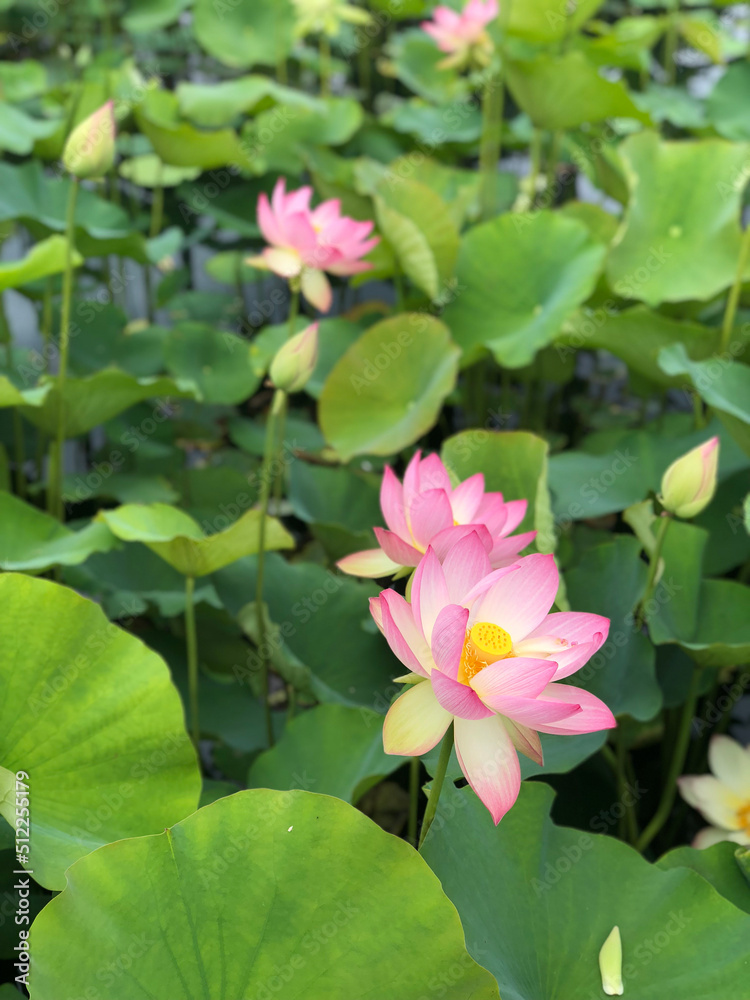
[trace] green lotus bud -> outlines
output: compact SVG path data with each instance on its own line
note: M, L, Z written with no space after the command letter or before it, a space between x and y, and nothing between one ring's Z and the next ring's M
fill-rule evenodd
M274 386L289 393L300 391L306 385L316 366L318 355L318 325L317 321L288 340L278 352L271 363L269 375Z
M112 101L110 100L75 127L68 137L63 152L62 160L67 171L80 179L97 179L103 177L113 164L115 153L115 121Z
M601 948L599 955L599 964L602 981L602 989L606 995L623 995L624 991L622 976L622 946L619 928L616 924Z
M716 488L719 451L719 439L714 437L703 444L693 449L674 462L667 470L662 479L660 500L666 510L678 517L685 519L693 518L707 507L714 495Z

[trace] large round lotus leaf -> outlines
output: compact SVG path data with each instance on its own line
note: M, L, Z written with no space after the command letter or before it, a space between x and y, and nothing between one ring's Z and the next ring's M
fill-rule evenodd
M273 997L356 1000L423 1000L432 984L450 983L451 1000L498 1000L497 986L491 976L467 955L460 920L433 873L406 843L389 835L349 805L336 799L300 791L251 790L222 798L158 836L123 841L92 854L69 871L69 887L43 910L31 931L31 992L35 1000L85 996L88 988L111 987L108 995L119 1000L143 1000L148 996L168 1000L269 1000ZM136 947L139 951L132 962L117 961Z
M93 552L108 552L117 542L106 525L93 523L78 531L71 531L53 517L10 493L2 491L0 495L0 567L4 570L44 570L56 565L76 565L85 561Z
M104 369L84 378L67 378L64 387L65 431L67 439L84 434L141 401L161 397L196 398L198 390L194 383L177 381L167 377L138 378L127 372L114 369ZM59 416L59 392L57 376L43 376L38 389L50 387L41 404L23 405L21 411L28 420L52 436L56 433ZM155 405L154 413L162 422L165 418L163 414L164 403Z
M258 553L261 512L256 509L247 510L242 516L228 527L211 535L205 535L201 526L182 510L165 504L128 504L109 511L102 511L97 515L119 539L131 542L142 542L184 576L200 577L214 572L242 557ZM266 517L265 550L294 547L294 539L276 518ZM250 494L246 495L246 505L251 502ZM220 514L222 522L228 519Z
M250 3L236 3L232 0L196 0L194 8L194 30L196 38L206 51L225 65L237 68L246 69L256 65L275 66L289 55L293 43L295 12L291 0L254 0Z
M64 236L54 235L34 245L21 260L0 263L0 291L22 285L51 275L60 273L65 269L67 241ZM82 257L74 249L72 257L72 266L78 266L82 261Z
M454 809L446 808L430 832L422 852L461 914L470 952L496 976L504 1000L605 1000L598 962L599 950L615 925L620 927L623 950L624 997L628 1000L719 1000L747 1000L749 916L735 907L692 870L681 867L666 871L647 862L632 848L611 836L555 826L548 817L553 795L547 786L526 782L516 804L496 829L487 810L468 788L454 792ZM598 815L592 818L592 830L607 830L607 820Z
M13 573L0 575L0 672L3 696L0 702L0 813L14 824L13 776L20 770L29 774L31 821L30 867L36 880L48 888L60 889L65 885L64 870L78 858L115 839L153 833L187 816L197 805L201 782L194 751L185 731L181 701L163 661L138 640L109 622L99 607L58 584Z
M732 284L736 273L742 239L739 223L741 199L749 150L748 145L715 139L664 142L656 133L645 132L629 137L618 150L625 166L630 195L626 217L607 260L607 277L615 292L622 297L641 300L653 306L666 302L709 299Z
M260 383L260 376L257 372L250 343L245 339L225 331L219 331L203 323L184 322L175 326L168 335L164 344L164 353L168 369L175 377L196 383L205 402L228 405L244 402L255 392Z
M473 229L462 239L456 272L459 292L445 310L443 318L464 353L463 364L471 363L489 349L503 366L521 367L530 363L539 349L551 343L570 314L588 298L595 288L605 254L605 246L593 240L584 223L547 211L519 214L508 213Z
M508 4L509 15L508 26L509 33L534 42L546 42L561 41L592 16L602 4L604 0L578 0L575 4L561 6L559 0L523 0L522 3Z
M143 154L124 161L119 167L118 171L121 176L135 184L146 188L169 187L174 187L185 181L193 180L200 176L200 167L180 167L163 163L156 154Z
M460 353L444 324L429 315L408 313L382 321L369 328L347 351L333 369L325 383L320 399L319 420L325 436L344 462L357 454L391 455L412 443L433 427L445 399L455 384Z

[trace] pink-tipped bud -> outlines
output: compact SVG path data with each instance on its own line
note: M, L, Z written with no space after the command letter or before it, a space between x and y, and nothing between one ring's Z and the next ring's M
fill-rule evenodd
M63 152L62 160L67 171L80 179L98 179L105 175L114 162L116 132L113 102L109 101L75 127L67 139Z
M719 452L719 437L714 437L676 460L667 470L662 479L660 500L666 510L678 517L685 519L693 518L707 507L714 495L716 489Z
M275 387L290 393L299 391L306 385L316 366L318 357L318 323L314 323L288 340L275 356L271 364L269 373L271 381Z

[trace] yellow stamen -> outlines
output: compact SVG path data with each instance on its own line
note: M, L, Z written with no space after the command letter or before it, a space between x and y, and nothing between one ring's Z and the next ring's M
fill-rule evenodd
M741 829L750 835L750 800L737 810L737 818Z
M462 651L458 675L459 682L466 684L482 669L499 660L513 655L511 637L506 631L493 623L487 622L479 622L474 624L467 634Z

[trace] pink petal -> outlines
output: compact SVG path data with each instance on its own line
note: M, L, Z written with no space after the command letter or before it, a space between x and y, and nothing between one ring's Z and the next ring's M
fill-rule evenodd
M420 475L420 492L437 489L444 490L448 493L452 491L452 486L448 472L444 464L437 453L432 453L421 461L419 473Z
M381 633L383 632L382 611L382 594L375 597L370 598L369 602L369 606L372 617Z
M525 518L528 506L528 502L524 499L505 502L506 519L502 529L502 535L507 536L519 526Z
M332 288L322 270L306 269L302 272L301 287L303 293L310 303L323 313L327 313L330 309L332 304Z
M510 736L502 720L495 715L479 720L455 719L455 742L457 755L462 771L475 792L489 810L496 825L515 802L519 794L521 778L519 761Z
M431 544L436 553L441 561L445 559L452 548L456 543L472 534L477 534L486 552L489 553L492 547L492 539L484 524L469 524L467 525L454 525L446 528L433 537Z
M493 492L485 494L474 516L475 521L484 523L494 538L500 536L504 528L508 518L507 506L504 501L501 493Z
M517 572L501 577L484 596L472 616L475 620L493 622L507 631L515 643L524 638L544 619L555 599L558 590L559 576L554 559L551 555L533 554L519 561Z
M451 548L443 562L443 568L451 601L455 603L462 604L465 597L475 586L491 572L490 560L477 532L471 531Z
M420 562L413 577L411 594L416 620L420 623L423 634L430 642L434 624L440 611L450 602L447 585L442 567L432 548L428 548L427 552Z
M381 601L379 610L383 633L393 653L410 671L424 677L429 676L428 672L422 664L416 654L396 623L390 609L390 603L386 595L393 601L393 606L398 607L395 598L401 597L393 591L385 591L381 596ZM411 611L410 606L407 614L410 621L407 626L411 635L418 632L411 617ZM405 621L406 617L403 611L399 611L401 620ZM420 645L425 646L424 639L419 635ZM404 604L408 603L401 598Z
M465 719L479 719L488 717L494 714L491 710L485 707L471 688L447 676L436 668L431 675L431 682L436 696L441 705L454 716Z
M269 269L276 274L286 279L298 276L302 268L302 263L301 259L297 253L291 250L274 248L265 248L262 255Z
M484 495L484 486L485 482L483 473L478 473L461 482L453 491L451 495L451 505L453 510L454 520L460 524L468 524L473 520Z
M458 671L466 633L466 624L469 613L467 609L455 604L450 604L442 608L438 615L432 632L431 647L432 656L438 669L451 678L456 679Z
M386 753L407 756L420 756L430 750L441 740L452 720L452 716L438 703L429 681L422 681L412 685L396 700L387 713L383 728L383 745Z
M444 529L453 525L453 515L448 494L442 489L430 489L419 494L411 504L409 510L409 519L413 536L418 546L425 550L435 536Z
M617 725L615 718L604 702L586 690L561 683L551 683L544 691L541 696L548 705L552 700L560 704L571 706L580 705L580 711L566 719L553 723L544 723L533 726L540 732L555 734L579 734L613 728Z
M582 612L557 612L549 615L519 645L519 652L529 656L541 655L544 651L559 664L555 680L569 676L579 670L603 644L608 634L610 623L609 619L595 614ZM550 640L554 636L564 641L567 647L554 648Z
M534 730L515 722L504 716L503 721L513 742L515 749L539 765L543 767L543 753L539 734Z
M280 246L282 242L281 234L272 211L267 195L263 192L259 197L257 209L258 224L263 236L268 243L276 246Z
M382 604L389 614L394 626L403 638L413 654L418 666L412 667L413 671L424 676L428 676L434 664L430 648L415 619L413 606L395 591L389 589L382 592L380 596Z
M500 567L518 559L520 552L535 540L537 533L536 530L499 539L495 543L490 553L490 559L493 567Z
M387 527L403 539L409 538L410 534L407 524L404 508L403 487L391 468L385 466L380 492L380 504Z
M524 657L509 657L488 666L478 672L471 680L471 686L483 701L502 714L510 714L501 707L496 707L507 697L537 698L545 689L555 675L557 664L549 659L532 659Z
M485 595L499 579L518 570L521 562L517 560L514 564L495 569L475 585L464 597L462 603L471 608L472 604L479 604L479 599ZM474 607L471 612L470 617L470 625L477 621Z
M421 452L417 451L409 462L405 471L403 481L403 501L408 521L410 507L419 493L420 489L420 471Z
M388 557L400 566L416 566L422 557L422 553L414 547L392 532L376 526L373 530L381 547Z
M343 572L354 576L370 578L378 578L392 575L401 568L401 564L393 562L381 549L377 548L353 553L339 560L336 565Z

